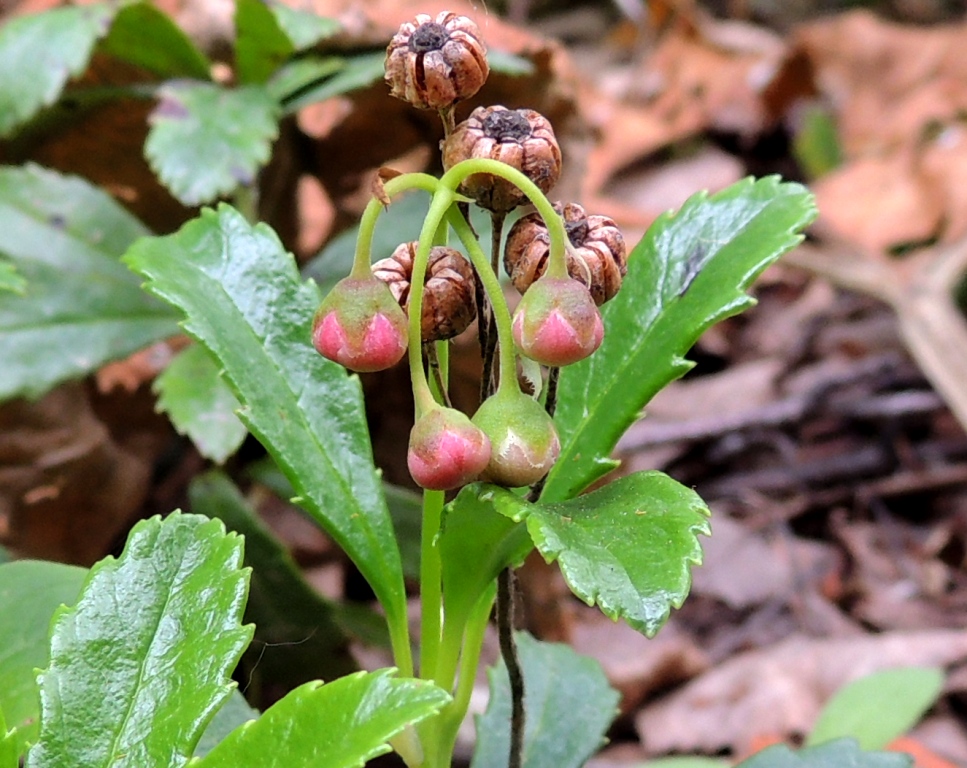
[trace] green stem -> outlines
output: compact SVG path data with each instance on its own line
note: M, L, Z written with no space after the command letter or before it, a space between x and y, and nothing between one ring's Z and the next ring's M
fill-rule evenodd
M421 598L420 676L424 679L433 679L438 661L441 639L442 583L441 579L442 563L437 538L440 529L442 509L444 504L444 492L425 490L423 496L423 510L421 540L420 580Z

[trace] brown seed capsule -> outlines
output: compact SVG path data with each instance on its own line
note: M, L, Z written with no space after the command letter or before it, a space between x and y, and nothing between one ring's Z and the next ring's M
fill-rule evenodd
M562 161L560 149L549 121L537 112L529 109L510 110L502 106L476 108L467 120L457 126L443 145L443 165L448 170L461 161L472 158L488 158L501 161L522 172L544 192L548 192L560 177ZM497 213L506 213L524 202L524 196L516 186L505 180L489 174L476 174L467 178L460 190L475 200L481 207Z
M598 307L616 294L627 271L627 258L624 240L615 222L608 217L597 215L587 216L582 206L571 203L564 205L557 203L553 208L563 216L566 232L573 248L566 255L568 273L571 277L585 283ZM545 272L549 256L549 234L540 214L533 213L519 219L510 230L505 247L504 266L515 287L522 294Z
M421 318L422 340L426 342L452 338L465 330L476 316L474 277L470 264L458 251L442 246L434 246L430 252L427 268ZM413 264L418 242L408 242L397 247L391 257L376 262L372 269L375 276L388 284L390 291L404 309L408 311Z
M489 71L485 48L480 39L478 27L468 18L444 10L434 19L426 14L417 14L415 21L404 23L387 47L385 62L385 80L390 87L392 95L417 107L427 109L445 109L476 94L488 77Z

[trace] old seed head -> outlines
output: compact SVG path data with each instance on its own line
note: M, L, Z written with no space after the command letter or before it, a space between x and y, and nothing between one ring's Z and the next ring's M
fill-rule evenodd
M571 203L564 205L557 203L554 207L563 217L566 231L572 248L567 255L567 268L570 276L586 285L598 307L616 294L627 271L627 254L623 237L614 221L606 216L594 215L588 216L582 206ZM504 266L515 287L523 294L545 272L549 256L549 234L540 214L533 213L523 217L515 223L509 232L505 248Z
M476 94L488 77L489 71L485 48L480 39L479 30L475 23L466 17L444 11L434 19L426 14L418 14L413 22L404 23L387 47L384 69L386 82L390 86L392 95L419 108L442 110Z
M546 193L554 186L560 177L562 162L561 152L550 122L537 112L529 109L510 110L502 106L476 108L467 120L457 126L443 144L443 165L448 170L463 160L474 158L486 158L500 161L520 171ZM474 174L466 179L460 188L462 192L472 198L483 208L498 213L508 213L524 201L524 194L512 183L489 174Z
M463 332L476 316L474 277L470 264L458 251L442 246L436 246L431 249L428 261L421 314L422 341L426 342L449 339ZM379 261L373 265L373 274L387 284L394 297L408 313L413 264L418 244L414 241L402 244L396 248L390 257Z

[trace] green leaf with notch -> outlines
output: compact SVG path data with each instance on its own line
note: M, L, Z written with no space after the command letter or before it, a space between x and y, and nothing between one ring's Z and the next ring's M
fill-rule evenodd
M279 105L264 87L246 86L230 89L212 83L177 81L167 83L159 89L160 102L149 117L150 127L145 146L145 154L152 168L172 194L186 205L198 205L228 194L240 186L252 185L258 170L269 160L272 143L278 134Z
M561 457L550 473L541 498L552 502L571 498L617 465L609 456L621 435L639 416L642 408L661 388L693 367L684 356L704 330L722 319L740 313L755 302L745 291L760 272L801 241L800 231L816 215L812 195L799 184L780 182L777 176L758 180L746 179L714 195L698 194L689 199L678 213L665 214L654 223L629 258L629 270L619 294L601 309L607 333L601 346L592 357L561 370L556 420L562 443Z
M305 580L300 569L286 549L258 517L231 480L220 472L209 472L194 479L188 489L192 512L223 520L228 529L245 536L245 563L253 570L245 619L256 627L251 651L257 659L256 672L289 689L313 679L330 679L356 671L358 667L348 652L348 637L341 624L342 606L325 601Z
M107 35L98 47L98 51L146 70L163 78L192 78L202 80L209 80L211 63L169 16L149 2L137 2L120 6Z
M829 743L804 749L795 752L785 745L777 745L766 749L738 764L735 768L913 768L913 761L909 756L897 753L871 752L863 752L853 739L841 739Z
M0 360L5 361L0 372L0 401L17 396L37 397L61 381L86 375L110 360L121 358L155 341L179 332L172 309L146 295L119 257L137 239L149 233L142 224L105 193L85 181L29 165L23 168L0 167L0 231L4 232L3 251L28 283L25 295L0 294Z
M41 692L41 723L39 741L28 751L27 768L142 768L148 765L185 766L205 726L235 687L229 676L251 637L251 627L240 626L248 588L247 572L241 568L242 539L226 532L221 522L175 512L164 520L156 517L136 524L120 557L101 560L91 570L75 608L58 610L52 625L50 663L38 678Z
M133 247L124 260L147 279L147 289L185 312L184 328L213 354L223 368L225 377L243 406L240 418L266 447L300 496L300 504L326 529L354 561L382 603L392 628L406 627L406 604L399 550L374 464L359 379L318 355L309 343L311 318L322 298L312 282L303 282L294 261L268 226L248 224L238 212L223 204L218 211L207 210L172 236L143 240Z
M514 520L525 520L530 536L547 562L557 561L571 590L590 606L595 604L611 619L623 618L633 627L651 637L668 618L671 607L680 607L690 588L690 565L701 563L702 553L697 535L709 533L707 506L695 492L659 472L640 472L619 479L595 491L566 502L530 504L508 491L493 490L496 509Z
M196 746L194 753L194 757L202 757L209 752L235 729L259 717L259 712L249 705L242 694L236 688L228 699L216 712L203 733Z
M263 768L311 768L318 765L327 768L356 768L372 758L391 750L387 742L409 724L417 722L439 711L450 699L445 692L424 680L392 678L392 669L368 673L360 672L323 685L317 682L308 683L293 691L262 714L260 718L233 732L201 760L193 764L193 768L235 768L241 765L259 766Z
M27 284L25 279L18 273L14 264L8 261L0 260L0 292L11 292L22 296L26 291Z
M941 669L908 667L880 671L861 678L840 689L825 705L813 730L805 742L809 746L820 744L844 737L855 738L863 750L883 749L893 740L903 735L916 724L937 700L943 689L944 675Z
M34 116L43 108L56 102L68 80L84 72L97 41L108 32L115 10L107 4L98 3L90 5L55 8L38 14L20 16L7 21L0 30L0 98L0 136L7 136Z
M36 741L40 708L35 671L47 665L49 657L49 639L51 619L58 606L75 604L87 575L87 569L56 563L24 560L3 564L0 568L0 706L10 727L16 729L19 750L28 741Z
M523 631L516 636L525 689L525 725L522 768L580 768L605 742L605 733L618 711L619 693L611 688L597 660L582 656L565 644L539 642ZM488 672L491 694L486 712L477 719L477 742L470 768L505 768L508 760L511 704L507 671L502 661Z
M200 345L193 344L180 352L153 384L153 390L158 397L156 409L167 414L178 432L189 437L204 457L222 463L238 449L249 432L234 413L241 407L237 399L219 374L218 366L208 351Z

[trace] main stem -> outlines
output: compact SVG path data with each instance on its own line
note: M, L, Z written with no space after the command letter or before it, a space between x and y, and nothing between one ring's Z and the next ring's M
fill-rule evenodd
M523 739L525 730L524 689L524 681L513 633L514 629L514 607L516 578L511 567L503 569L498 577L497 604L497 621L500 649L507 670L512 704L510 743L508 759L508 768L521 768L523 753Z

